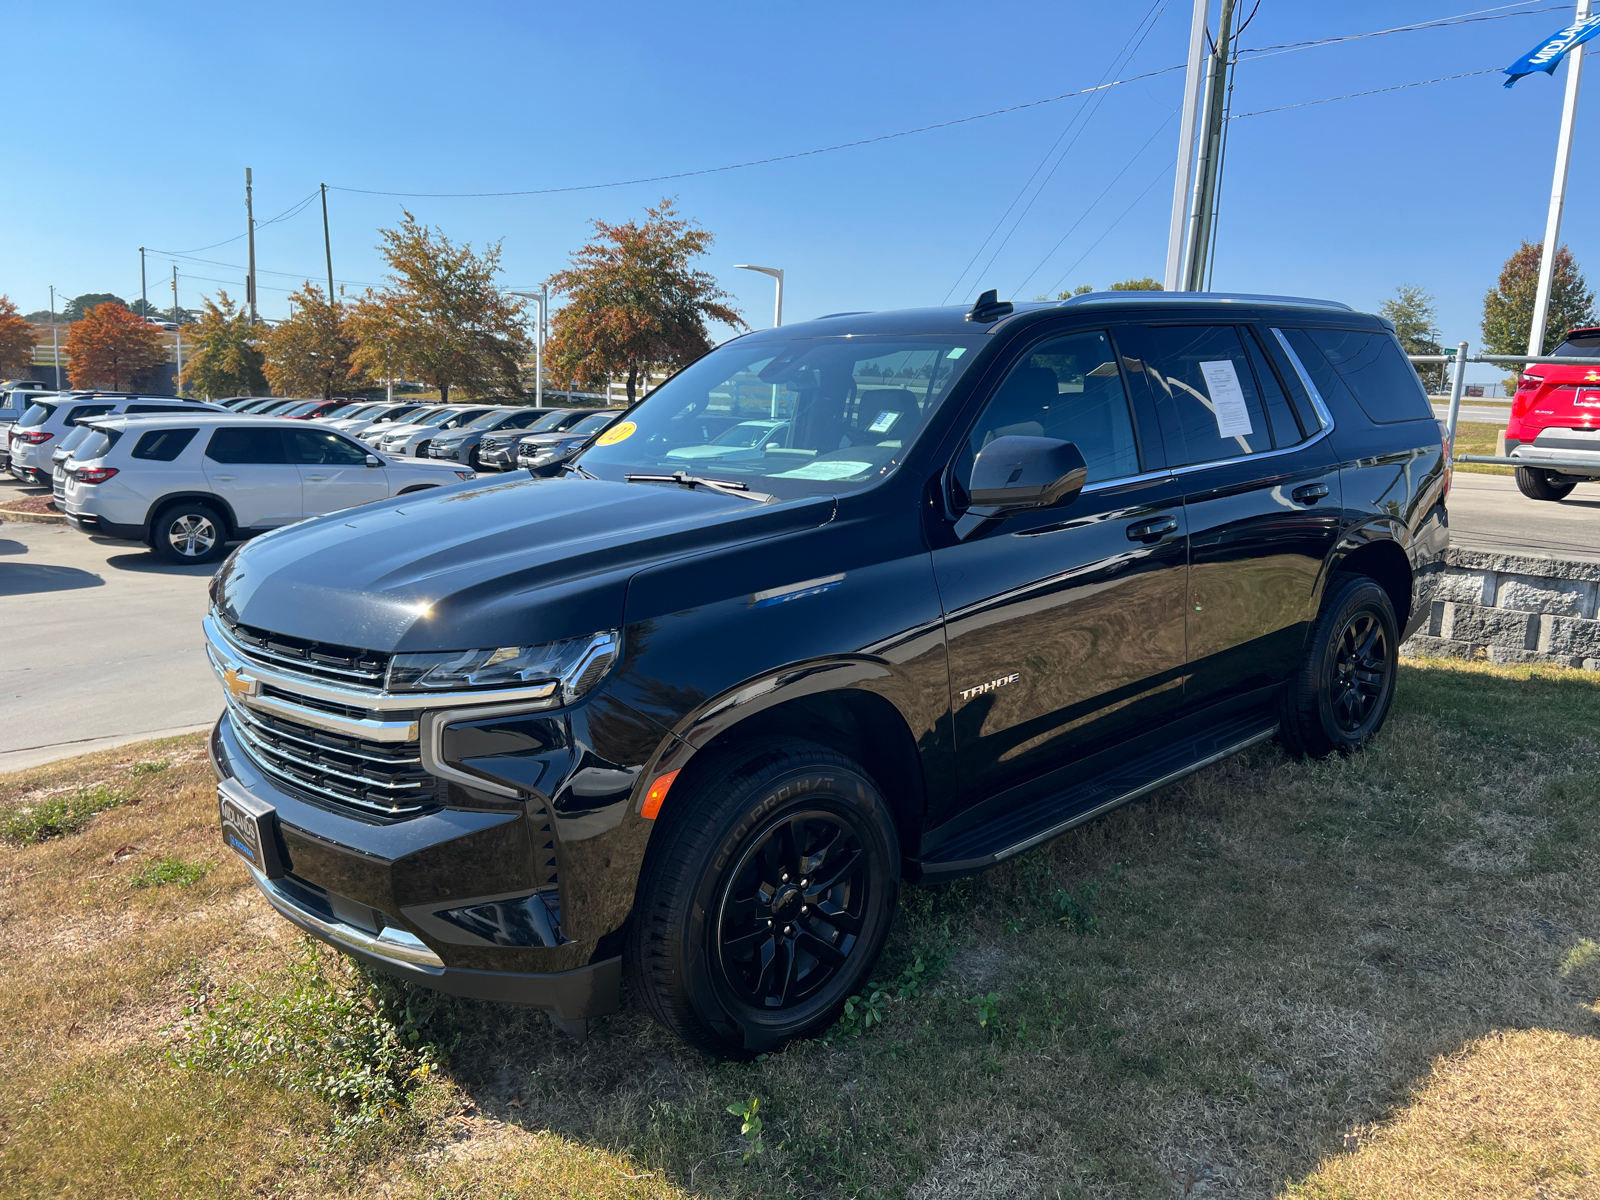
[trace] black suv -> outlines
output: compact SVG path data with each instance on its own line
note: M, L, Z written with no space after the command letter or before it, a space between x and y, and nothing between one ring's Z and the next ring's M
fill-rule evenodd
M246 543L217 574L205 630L228 703L211 739L225 836L283 916L368 963L445 992L544 1007L570 1033L617 1007L625 970L638 1001L679 1035L715 1054L751 1055L824 1028L868 977L890 925L899 886L975 873L1274 734L1298 755L1354 750L1376 734L1391 704L1399 644L1420 618L1412 581L1446 547L1447 462L1439 425L1388 324L1335 303L1255 296L1111 293L1014 308L987 295L976 306L837 316L736 338L682 371L602 435L558 478L467 483L310 520Z

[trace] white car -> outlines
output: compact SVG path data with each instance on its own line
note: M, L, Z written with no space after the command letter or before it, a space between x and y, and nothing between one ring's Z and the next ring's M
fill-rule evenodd
M331 416L309 418L314 422L352 434L358 433L379 417L398 406L385 402L364 402Z
M425 456L435 434L462 427L490 412L497 411L496 406L485 405L463 406L458 405L441 412L434 413L411 425L389 430L376 439L365 438L388 454Z
M222 557L227 543L316 515L475 478L475 473L452 464L387 459L334 430L301 423L228 414L153 417L107 417L90 422L96 434L84 441L66 464L65 512L80 529L145 543L171 562L203 563Z
M51 486L54 448L83 419L102 415L181 412L213 412L221 411L211 404L172 397L150 397L124 393L95 393L90 395L52 396L35 401L9 431L9 470L20 482L47 487Z
M734 425L724 431L707 444L680 447L667 451L665 457L671 460L712 462L762 458L768 445L781 438L789 423L783 420L747 420Z
M395 430L404 425L408 425L419 419L442 411L446 406L413 403L389 406L386 411L380 413L361 430L358 435L362 440L370 442L378 436Z

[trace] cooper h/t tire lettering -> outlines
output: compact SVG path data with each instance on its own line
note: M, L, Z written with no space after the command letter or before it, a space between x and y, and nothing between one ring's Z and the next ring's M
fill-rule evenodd
M882 795L860 767L825 747L789 738L724 750L674 789L672 804L655 833L641 877L625 960L636 993L653 1016L693 1045L718 1056L747 1057L824 1030L870 973L886 939L895 906L900 870L897 834Z

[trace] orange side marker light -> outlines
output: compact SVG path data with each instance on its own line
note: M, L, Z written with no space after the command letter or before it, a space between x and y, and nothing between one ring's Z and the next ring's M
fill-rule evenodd
M649 820L655 820L668 793L679 772L674 770L660 776L653 781L646 795L641 811L642 816Z

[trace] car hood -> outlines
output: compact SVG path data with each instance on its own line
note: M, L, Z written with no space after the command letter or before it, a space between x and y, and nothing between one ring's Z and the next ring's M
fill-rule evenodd
M822 525L834 515L832 496L762 503L702 490L655 484L630 484L573 477L462 484L335 513L278 530L243 545L218 574L213 594L221 610L238 622L277 633L382 652L463 649L540 643L621 626L627 580L640 569L709 547L735 544Z

